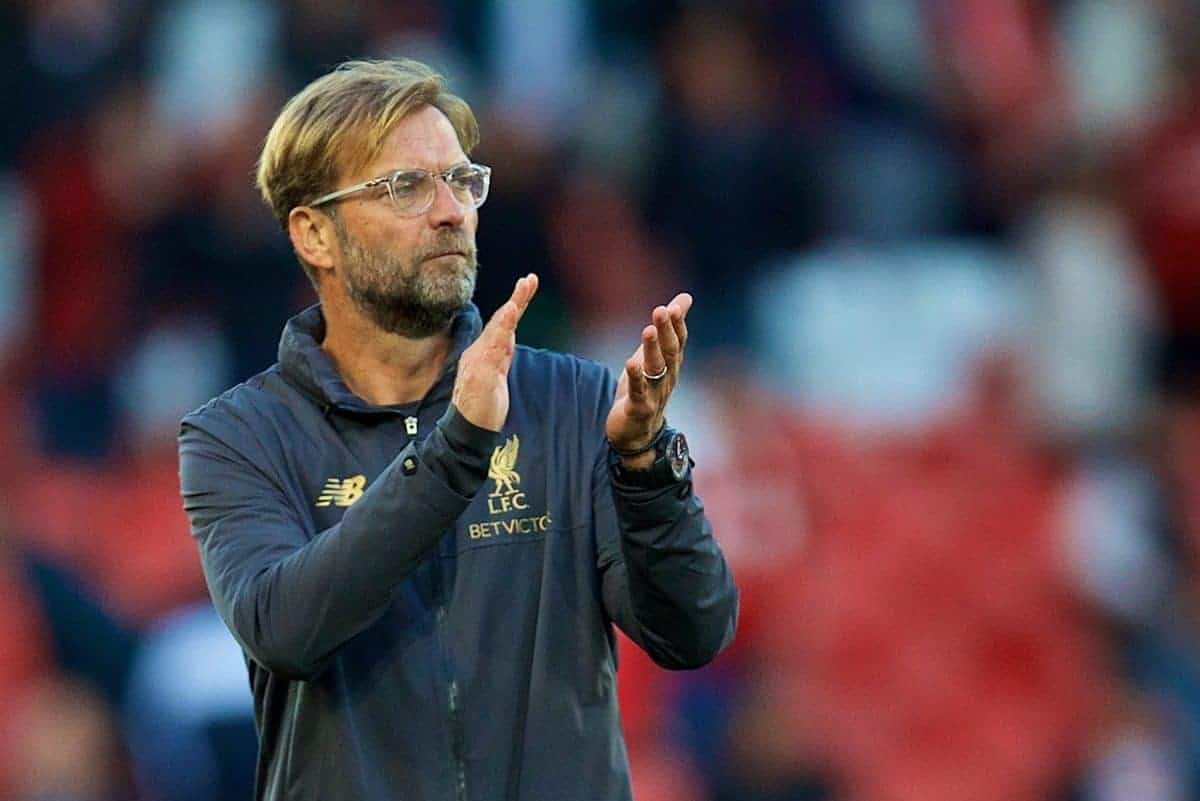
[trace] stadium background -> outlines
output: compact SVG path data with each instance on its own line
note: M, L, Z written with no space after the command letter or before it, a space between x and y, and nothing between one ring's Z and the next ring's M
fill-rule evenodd
M212 614L178 500L174 437L180 413L271 363L282 322L313 297L250 181L256 149L288 94L345 57L411 55L441 67L482 118L480 160L495 167L492 195L481 214L479 306L489 315L519 272L538 271L544 286L521 328L523 342L573 350L617 365L652 306L682 287L696 294L688 366L671 417L693 440L700 488L744 593L739 640L712 666L690 675L655 671L633 647L623 648L620 687L638 801L1172 801L1200 797L1200 606L1195 587L1200 518L1200 7L1189 0L765 0L731 3L553 0L317 2L313 0L28 0L0 6L0 575L0 797L20 801L220 801L247 798L255 748L240 654Z

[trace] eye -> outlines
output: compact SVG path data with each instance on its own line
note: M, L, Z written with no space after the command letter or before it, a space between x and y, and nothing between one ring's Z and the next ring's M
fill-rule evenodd
M483 195L485 178L482 170L474 165L464 165L454 169L448 177L448 181L455 190L476 199Z
M405 197L414 195L420 193L424 182L428 180L428 176L422 173L416 172L404 172L394 175L390 182L393 193L398 197L404 196Z

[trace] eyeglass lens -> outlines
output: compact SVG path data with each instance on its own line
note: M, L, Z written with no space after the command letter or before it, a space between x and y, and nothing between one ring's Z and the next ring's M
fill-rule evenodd
M420 214L432 205L436 192L437 174L415 170L397 173L389 180L390 190L398 211L402 214ZM465 165L450 172L446 177L447 184L457 200L463 204L478 208L486 197L488 186L488 176L485 170L475 165Z

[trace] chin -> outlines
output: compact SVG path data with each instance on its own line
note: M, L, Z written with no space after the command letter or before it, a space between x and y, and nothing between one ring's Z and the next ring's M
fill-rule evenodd
M449 308L462 309L473 297L476 281L476 275L474 269L467 269L447 275L431 276L426 286L426 292L422 293L432 304L442 308Z

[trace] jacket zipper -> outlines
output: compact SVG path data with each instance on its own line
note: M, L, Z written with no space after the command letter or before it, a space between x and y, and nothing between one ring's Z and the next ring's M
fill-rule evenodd
M452 753L456 775L456 801L467 801L466 773L463 755L464 746L462 728L459 712L458 687L456 679L450 678L448 692L452 739Z
M459 688L454 673L449 651L445 643L444 634L446 611L446 592L440 560L435 571L437 608L436 617L436 638L440 652L443 673L447 681L447 696L450 730L451 760L455 777L455 801L468 801L464 752L465 742L460 710ZM418 403L415 413L404 420L406 434L411 442L418 435L419 415L426 399L422 398ZM456 363L444 372L449 373L456 367Z
M467 801L466 769L464 756L465 742L460 709L459 687L454 675L449 653L444 640L444 631L446 612L442 573L440 568L435 572L438 594L438 605L436 614L437 630L437 641L440 652L442 670L447 682L447 697L450 732L450 755L454 773L456 801Z

